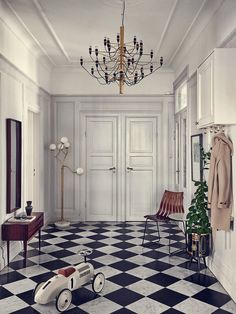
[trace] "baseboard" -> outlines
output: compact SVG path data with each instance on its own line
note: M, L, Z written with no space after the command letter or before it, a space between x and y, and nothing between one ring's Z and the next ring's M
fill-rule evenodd
M22 241L11 241L10 246L10 261L14 259L16 255L17 255L21 252L23 248ZM6 242L2 242L1 246L0 247L0 270L7 266L7 247Z
M224 288L234 301L235 303L236 301L236 292L235 288L236 284L236 276L235 269L226 264L222 262L222 257L214 255L216 256L212 257L208 257L208 266L209 268Z

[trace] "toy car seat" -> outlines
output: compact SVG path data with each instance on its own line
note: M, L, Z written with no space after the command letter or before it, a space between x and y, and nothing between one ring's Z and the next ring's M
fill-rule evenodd
M66 277L68 277L77 270L73 267L69 267L65 269L60 269L58 270L58 274L60 274Z

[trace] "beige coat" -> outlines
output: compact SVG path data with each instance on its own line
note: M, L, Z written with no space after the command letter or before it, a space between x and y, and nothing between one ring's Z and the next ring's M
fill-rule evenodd
M211 210L211 222L212 228L220 230L228 231L230 227L230 220L232 204L232 177L231 160L231 156L233 153L233 145L231 141L226 137L224 133L219 133L214 136L212 140L212 150L211 155L209 175L208 182L208 203Z

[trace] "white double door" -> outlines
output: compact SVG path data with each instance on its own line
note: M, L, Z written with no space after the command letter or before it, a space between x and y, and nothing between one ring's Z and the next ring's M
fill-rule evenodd
M86 117L86 163L85 218L88 221L111 221L120 220L137 221L142 220L145 214L152 213L155 209L156 201L157 171L156 167L157 163L157 119L154 117L115 115L117 116L100 116Z

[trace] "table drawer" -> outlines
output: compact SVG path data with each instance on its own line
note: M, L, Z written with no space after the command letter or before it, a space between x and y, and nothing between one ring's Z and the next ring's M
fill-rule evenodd
M29 225L28 226L28 239L29 239L42 227L44 222L43 221L43 215L36 217L36 219Z

